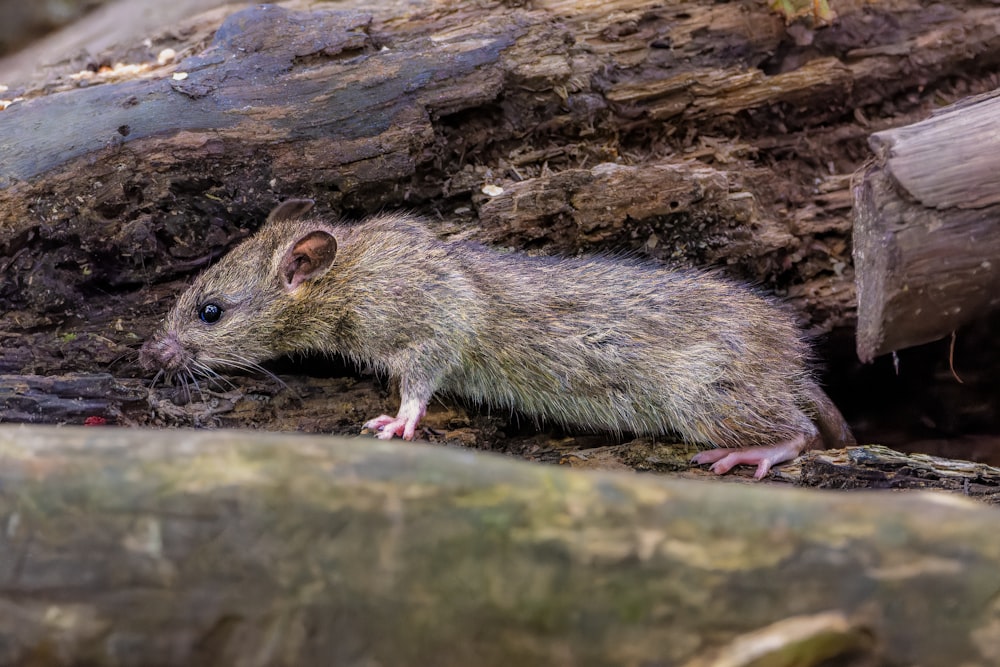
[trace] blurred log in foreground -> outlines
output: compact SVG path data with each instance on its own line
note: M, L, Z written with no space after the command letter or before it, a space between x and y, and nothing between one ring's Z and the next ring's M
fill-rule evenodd
M918 494L842 494L571 471L440 447L274 434L0 427L0 665L299 665L744 665L753 657L797 656L799 666L837 657L840 664L1000 665L1000 557L996 510L949 496Z
M878 155L874 164L868 167L854 189L855 211L854 252L858 298L857 348L859 357L866 362L881 354L936 340L1000 305L1000 146L1000 137L995 128L1000 109L1000 98L994 93L949 107L919 123L874 134L869 142Z

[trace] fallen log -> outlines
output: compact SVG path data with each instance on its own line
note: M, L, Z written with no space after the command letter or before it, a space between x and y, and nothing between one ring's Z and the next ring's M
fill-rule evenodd
M1000 9L959 0L929 10L918 0L860 6L835 2L813 22L778 3L748 3L739 10L708 0L687 0L669 5L649 0L490 3L434 0L377 3L345 0L326 12L305 1L250 8L231 6L155 31L124 34L139 22L117 20L119 46L82 58L68 46L63 63L30 80L5 79L0 122L0 373L21 375L113 372L118 379L139 376L135 352L192 276L253 230L278 199L311 195L322 215L356 218L387 207L423 213L436 234L554 253L623 251L686 264L713 265L785 297L811 330L821 332L854 324L854 283L850 255L850 176L867 153L863 142L871 130L910 121L927 106L990 85L1000 53ZM207 419L160 404L133 418L144 424L226 424L279 429L293 427L267 398L236 402L225 397ZM352 432L373 404L389 404L378 381L358 384L362 407L340 399L341 377L297 415L313 429ZM496 429L461 440L508 451L529 450L533 444ZM132 11L149 0L108 4Z
M55 376L11 375L0 374L0 422L50 423L83 423L87 418L112 419L123 412L129 406L146 403L146 392L134 385L128 386L118 382L109 374Z
M324 214L356 216L388 207L411 207L447 218L437 231L483 239L524 239L553 251L627 248L688 262L730 265L747 278L787 292L820 330L851 324L853 285L849 259L847 176L854 167L840 145L863 138L851 110L962 69L970 59L985 65L1000 55L1000 9L976 6L927 12L920 2L905 0L889 8L833 6L836 18L814 27L761 5L746 6L746 16L704 0L689 0L670 9L650 0L604 3L550 1L529 6L467 2L337 3L338 11L297 11L271 6L208 15L93 56L93 69L129 56L124 69L83 73L57 69L39 81L12 85L8 98L23 97L0 114L0 305L0 325L94 331L120 344L145 336L169 302L169 289L156 304L135 287L190 276L252 229L280 197L313 196ZM617 182L620 188L593 188L578 214L571 192L554 193L571 204L530 223L488 208L485 185L508 191L563 187L575 171L594 182ZM697 183L708 172L717 183L700 199L694 191L667 199L648 179L659 172ZM607 169L633 166L645 188L607 179ZM598 211L607 211L600 235L573 236L566 231L590 225ZM920 43L920 73L913 72L910 50ZM124 308L139 311L120 328L117 312ZM54 354L50 372L66 371ZM177 57L156 59L165 46ZM65 313L88 312L78 322ZM490 235L478 230L488 217Z
M572 471L454 449L373 441L225 431L156 432L131 429L0 427L0 611L0 664L232 665L263 664L606 665L721 665L798 654L805 665L833 659L936 666L1000 664L996 601L1000 585L995 509L950 496L923 494L834 493Z
M858 299L857 351L860 358L867 363L879 355L942 338L1000 305L1000 226L995 222L1000 214L1000 138L996 131L996 119L1000 113L1000 99L996 93L951 106L916 124L876 133L869 139L877 158L861 175L855 190L854 254Z
M880 445L870 445L861 447L849 447L844 449L806 452L802 457L777 469L774 476L778 479L813 488L844 489L933 489L950 491L991 504L1000 505L1000 468L984 464L917 453L904 454Z

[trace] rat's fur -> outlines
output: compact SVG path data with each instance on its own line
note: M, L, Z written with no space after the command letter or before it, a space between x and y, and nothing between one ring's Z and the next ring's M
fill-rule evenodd
M381 215L352 226L335 225L314 217L289 219L273 214L266 226L197 278L168 315L162 332L142 349L145 366L183 373L227 366L246 367L286 353L313 351L341 354L399 379L402 399L424 407L433 394L443 391L497 407L512 408L561 424L617 433L656 434L674 432L689 441L723 447L766 445L818 435L810 416L818 416L833 440L850 438L842 418L815 383L807 367L808 347L790 315L753 290L710 272L666 269L656 264L605 257L561 258L504 254L468 244L440 242L420 223L405 214ZM318 230L336 239L333 262L293 288L281 274L296 241ZM221 304L225 314L213 325L198 318L198 309L209 300Z

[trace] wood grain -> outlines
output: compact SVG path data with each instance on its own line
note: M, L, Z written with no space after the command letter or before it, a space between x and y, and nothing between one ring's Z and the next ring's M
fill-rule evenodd
M936 340L1000 306L1000 226L995 222L1000 214L998 149L1000 144L994 120L1000 109L1000 99L991 94L942 111L919 123L874 134L870 141L878 157L859 177L855 192L854 252L858 290L858 355L867 362L881 354Z

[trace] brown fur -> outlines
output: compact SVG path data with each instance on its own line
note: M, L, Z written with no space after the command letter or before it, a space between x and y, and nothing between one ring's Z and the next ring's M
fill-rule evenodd
M195 280L167 317L163 331L142 349L144 365L184 374L226 367L247 367L282 354L309 351L339 353L400 380L402 396L425 402L438 392L452 393L478 403L513 409L566 425L604 431L649 434L675 432L689 441L724 447L764 445L818 433L811 417L819 417L830 437L850 437L846 424L812 378L805 362L809 349L790 316L755 291L707 271L667 269L651 263L602 257L574 258L530 257L437 240L417 221L406 215L381 215L352 226L331 224L315 217L295 219L303 207L278 216ZM297 241L319 232L337 239L332 263L295 286L288 286L290 254ZM208 301L220 302L225 314L213 325L198 318L199 307ZM317 236L302 246L310 250Z

